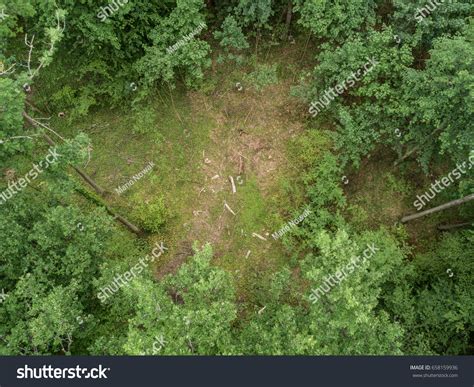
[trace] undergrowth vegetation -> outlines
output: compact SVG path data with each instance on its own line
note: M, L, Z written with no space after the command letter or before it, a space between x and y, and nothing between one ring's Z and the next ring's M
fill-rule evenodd
M474 325L473 200L474 189L473 34L471 1L448 3L418 21L423 1L311 1L228 0L220 4L199 0L133 1L100 21L96 2L5 1L9 17L0 22L0 232L0 354L167 355L265 354L269 355L472 354ZM41 170L38 163L53 149L60 154L58 161ZM371 59L374 67L363 74L358 72ZM423 212L416 209L416 201L423 201Z

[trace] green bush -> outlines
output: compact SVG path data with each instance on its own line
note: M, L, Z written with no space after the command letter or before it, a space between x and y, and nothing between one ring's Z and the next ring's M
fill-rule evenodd
M249 48L249 45L241 28L233 16L227 16L222 25L222 30L214 32L214 38L218 40L220 45L224 50L225 54L218 57L218 62L221 63L227 60L235 61L238 65L243 63L243 56L236 53L240 51Z
M169 215L165 204L163 195L159 195L150 200L143 201L143 199L137 197L134 201L134 208L132 211L132 216L143 229L150 232L159 232L163 227Z
M274 84L278 83L277 64L271 65L257 65L256 70L246 75L245 78L246 82L251 84L259 91L270 84Z

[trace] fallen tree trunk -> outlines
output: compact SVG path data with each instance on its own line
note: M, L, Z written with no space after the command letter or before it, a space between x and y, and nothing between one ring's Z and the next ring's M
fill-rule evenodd
M102 188L89 176L83 171L79 168L73 165L71 165L74 170L90 185L94 188L95 191L102 196L105 196L106 192L103 188ZM38 123L25 112L23 112L23 117L32 125L36 127L39 126ZM44 133L43 135L46 140L51 146L55 146L56 144L53 139L46 134Z
M456 206L458 206L469 201L474 200L474 194L471 194L463 198L452 201L431 209L423 211L419 213L405 216L401 220L402 223L405 223L409 221L423 217L430 214L445 210L446 209Z
M461 228L465 227L470 226L474 223L474 221L470 221L472 222L467 222L454 224L448 225L440 225L436 228L441 231L448 231L454 229Z
M133 232L139 236L143 236L143 231L132 223L122 216L116 213L107 206L106 205L106 210L118 221L128 228L129 230Z
M78 167L71 165L74 170L95 190L98 194L102 196L106 196L107 192L102 188L90 177L83 171Z
M129 221L125 218L118 214L117 214L106 205L104 203L104 206L109 213L118 221L125 226L131 231L138 235L142 235L143 234L142 230ZM93 188L100 196L105 197L107 193L107 191L100 187L94 180L78 167L71 165L72 168ZM39 126L36 121L32 118L25 112L23 112L23 116L27 121L30 124L36 127ZM45 133L43 133L44 138L52 147L57 145L52 138Z

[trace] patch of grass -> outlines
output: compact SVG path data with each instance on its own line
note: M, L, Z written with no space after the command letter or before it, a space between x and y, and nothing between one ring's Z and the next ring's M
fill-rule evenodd
M410 196L409 187L402 176L397 176L393 173L384 172L391 169L391 161L384 158L377 159L370 162L366 162L358 171L356 175L348 174L346 189L348 208L349 209L348 218L361 228L377 230L381 225L392 226L406 210L406 199Z
M272 207L268 200L263 197L255 177L250 177L243 186L238 186L238 192L229 204L238 215L230 220L222 239L225 246L223 254L216 259L216 264L233 273L240 296L247 301L254 299L254 283L248 279L256 275L261 277L264 271L268 276L283 266L287 258L282 250L280 242L275 241L271 236L279 224L274 215L282 209ZM252 235L254 233L266 238L266 242ZM257 267L260 272L256 273ZM249 256L246 255L250 251Z
M430 177L423 174L420 168L414 162L410 167L406 163L402 169L406 173L393 170L392 159L388 158L379 152L376 156L366 160L357 173L348 176L349 181L346 187L346 193L348 205L346 215L352 225L359 231L370 229L375 230L384 226L390 228L395 235L402 233L407 239L413 248L414 253L427 252L440 235L437 226L443 223L454 223L459 220L458 209L453 209L433 214L417 220L395 227L394 224L399 222L402 216L417 212L413 204L417 194L429 188L432 182ZM426 208L432 208L450 199L441 193Z
M143 206L147 203L152 203L157 198L162 198L162 206L170 215L164 225L157 228L154 219L147 219L145 224L139 220L148 229L159 234L151 237L163 240L167 246L174 246L185 234L183 224L194 205L189 194L195 187L201 173L199 168L203 150L207 145L213 122L204 114L193 115L186 95L178 91L173 92L172 98L164 93L140 109L141 119L127 111L118 110L108 111L101 110L92 113L83 119L70 124L65 120L55 119L52 125L66 137L72 137L80 131L86 132L91 139L93 147L92 158L85 170L103 187L113 193L107 200L108 204L130 219L137 219L137 212L144 215ZM115 194L114 189L126 183L145 168L150 161L156 165L121 195ZM170 247L170 253L163 256L164 261L172 256L174 250Z
M282 55L269 54L273 61L237 68L230 66L219 66L212 82L204 83L200 92L187 92L179 88L172 90L158 90L154 99L135 106L133 110L119 109L93 111L86 117L71 124L67 120L55 119L52 125L69 138L81 130L90 136L94 150L86 170L100 185L111 191L127 182L152 161L156 166L121 195L114 194L107 198L107 203L123 216L138 223L151 232L148 242L163 242L168 249L156 263L157 275L176 270L189 254L189 246L195 241L202 243L211 242L215 252L214 262L234 275L239 295L249 305L256 302L262 282L258 279L269 278L289 261L289 254L282 242L273 240L271 234L292 218L292 214L304 205L304 199L300 194L299 163L287 162L287 140L302 127L291 113L288 79L280 77ZM244 183L240 185L236 180L237 193L232 195L227 177L231 175L235 177L238 160L237 151L245 155ZM150 214L149 204L160 200L156 213ZM224 200L235 210L236 217L223 208ZM312 134L312 141L326 145L317 134ZM235 87L235 82L243 82L244 89L239 93ZM310 144L304 146L306 158L311 156ZM257 233L265 237L266 241L254 237L251 233ZM251 90L252 83L258 84L259 92ZM220 174L219 179L210 181L215 174ZM249 83L243 79L250 73ZM293 191L298 193L292 197L288 192ZM213 162L204 163L207 157Z
M266 86L278 83L278 78L277 71L278 67L277 64L268 65L265 64L261 65L257 65L254 71L244 76L244 80L250 85L254 87L257 91L261 91Z

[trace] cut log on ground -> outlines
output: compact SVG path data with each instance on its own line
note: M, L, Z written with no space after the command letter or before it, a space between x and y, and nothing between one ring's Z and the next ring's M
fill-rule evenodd
M405 216L401 220L402 224L412 220L434 213L456 206L458 206L469 201L474 200L474 193L463 198L452 201L449 202L429 210L423 211L419 213Z

